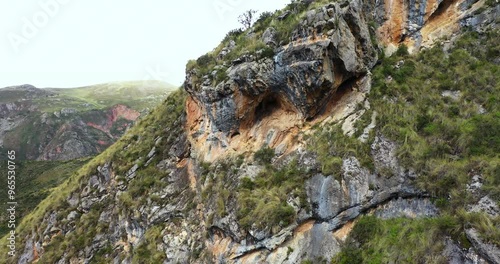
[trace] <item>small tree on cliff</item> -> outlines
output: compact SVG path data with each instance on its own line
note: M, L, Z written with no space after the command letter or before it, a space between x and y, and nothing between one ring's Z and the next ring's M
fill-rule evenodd
M243 25L245 30L251 27L255 17L255 14L258 12L255 10L250 9L250 10L245 11L243 14L238 17L238 21Z

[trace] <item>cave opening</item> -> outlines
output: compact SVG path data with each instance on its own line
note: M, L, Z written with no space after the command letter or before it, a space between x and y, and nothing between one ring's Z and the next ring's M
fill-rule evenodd
M435 12L429 17L428 21L432 21L432 20L437 18L445 14L449 8L455 1L456 0L443 0L438 6Z
M260 121L266 117L270 116L275 112L282 108L282 104L277 94L273 93L271 93L263 98L263 99L258 105L255 109L255 119L256 121Z

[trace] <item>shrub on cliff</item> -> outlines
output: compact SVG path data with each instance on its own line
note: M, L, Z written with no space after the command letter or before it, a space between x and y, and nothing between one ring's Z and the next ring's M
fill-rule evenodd
M278 227L281 228L290 224L294 221L296 216L295 211L288 203L289 198L299 198L301 206L306 206L306 195L304 185L307 175L303 170L297 167L297 163L295 161L280 169L269 166L256 177L254 181L244 177L238 189L238 210L237 215L240 226L244 229L256 228L261 229Z
M271 163L272 159L275 155L275 153L274 149L267 147L265 147L261 149L254 153L254 160L263 165Z

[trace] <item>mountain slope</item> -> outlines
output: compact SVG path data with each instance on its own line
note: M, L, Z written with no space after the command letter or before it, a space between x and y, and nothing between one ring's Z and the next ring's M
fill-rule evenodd
M17 219L21 219L35 209L39 203L49 195L53 189L62 183L73 173L90 160L88 159L79 159L67 161L27 161L17 162L17 172L18 176L16 179L17 190L23 190L17 194L17 200L19 204L16 213ZM7 192L1 192L0 199L2 212L7 212L7 207L8 196ZM3 236L9 232L7 224L0 227L0 234ZM8 218L8 213L1 213L1 222L7 222ZM1 183L7 186L7 181L2 179Z
M18 167L18 185L23 191L19 195L20 208L17 212L17 218L21 219L49 194L52 189L69 177L73 171L84 164L80 158L96 155L115 142L140 115L163 100L172 89L168 84L154 81L114 83L72 89L39 89L29 85L25 85L0 89L0 151L1 169L5 168L7 149L16 151L16 160ZM2 213L0 218L3 222L7 217L6 209L7 193L3 192L0 198ZM0 234L5 235L6 226L1 226ZM4 177L1 181L6 187L8 178Z
M171 86L160 82L150 81L107 84L71 89L38 89L32 86L28 85L0 89L0 148L17 150L19 159L40 160L68 160L97 154L110 145L123 134L124 130L138 118L141 112L157 104L172 90Z
M121 82L101 84L84 87L68 89L60 89L48 88L44 89L58 94L62 97L66 97L70 98L79 99L86 103L86 108L90 104L92 108L106 108L118 104L124 104L133 109L140 110L154 106L162 101L166 92L172 91L176 87L160 81L130 81L128 82ZM48 105L47 108L52 108L56 106Z
M498 103L500 46L496 18L500 12L499 4L489 1L451 1L414 3L358 1L342 2L294 2L276 14L264 14L248 32L233 32L212 52L188 63L185 91L176 91L165 102L128 131L124 137L86 165L48 196L16 229L21 247L16 248L17 255L7 262L70 263L399 263L496 263L500 262L499 179L498 132L500 128ZM432 46L419 38L430 39L424 28L439 28L441 14L456 14L431 35L451 38L442 45ZM390 44L399 45L390 57L383 54ZM387 39L386 28L398 38ZM415 21L416 27L406 28L407 21ZM400 15L401 21L392 16L391 10ZM6 254L5 237L0 250Z

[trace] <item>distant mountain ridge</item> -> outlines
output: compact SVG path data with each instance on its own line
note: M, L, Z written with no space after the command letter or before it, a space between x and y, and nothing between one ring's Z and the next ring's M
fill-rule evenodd
M20 159L35 160L69 160L94 155L99 153L116 141L123 133L140 115L161 102L174 87L170 85L159 81L134 81L102 84L76 88L47 88L41 89L29 84L6 87L0 90L0 148L17 150Z
M5 165L7 150L15 150L18 173L17 182L19 188L24 191L17 196L20 205L18 215L19 219L28 213L58 185L84 164L92 157L100 153L115 142L138 118L163 101L173 89L171 85L158 81L136 81L101 84L75 88L38 88L29 84L0 88L0 168ZM5 213L7 197L3 191L0 195L0 207ZM0 226L0 236L7 233L7 226ZM4 222L6 216L3 212L0 216L0 221ZM7 181L4 177L1 182L6 187Z

